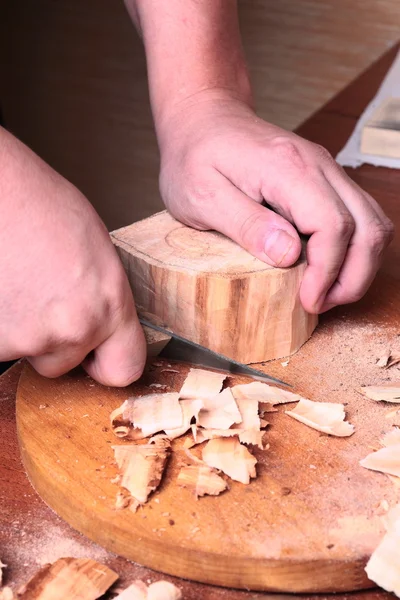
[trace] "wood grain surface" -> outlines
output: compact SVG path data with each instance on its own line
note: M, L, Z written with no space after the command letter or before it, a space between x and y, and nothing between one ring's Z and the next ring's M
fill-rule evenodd
M121 574L121 584L127 584L135 578L154 581L160 577L157 573L107 552L78 534L46 507L29 485L20 463L16 440L14 405L15 393L20 367L16 366L0 379L0 438L2 442L2 461L0 465L0 541L3 561L9 564L5 577L5 583L15 586L26 581L39 565L65 555L88 556L101 561ZM382 339L376 332L375 327L394 332L398 331L398 303L396 304L400 275L399 263L400 245L397 238L387 254L382 270L388 277L381 276L364 301L346 309L338 309L323 317L312 341L325 327L336 336L339 322L353 324L353 329L345 327L349 338L342 343L352 345L354 357L370 355L370 360L365 367L364 384L373 383L369 377L376 348L371 349L371 341ZM325 144L334 154L340 149L354 126L358 116L375 92L394 56L395 51L391 51L359 79L300 128L299 132L310 139ZM336 379L337 390L344 383L353 390L354 358L350 365L339 361L340 355L330 356L326 352L324 361L317 355L304 356L298 365L293 358L285 369L278 363L268 365L268 370L284 376L300 388L309 377L313 388L313 397L321 393L327 378ZM400 187L400 172L364 166L356 171L349 170L349 174L368 191L375 196L398 226L400 222L398 191ZM261 600L287 597L264 593L229 590L167 577L180 587L186 600L226 600ZM393 597L383 591L353 592L351 600L385 600ZM337 595L336 600L345 600L349 596ZM380 474L372 474L374 479L380 478ZM361 349L356 342L362 339ZM336 398L344 398L338 391ZM363 329L362 336L356 327ZM332 390L336 385L331 381Z
M293 354L309 338L317 323L317 317L306 312L300 303L299 289L306 265L304 256L289 269L274 268L251 255L237 244L217 232L195 230L176 221L166 210L143 220L113 232L111 236L127 273L139 314L148 320L213 351L245 364L280 358Z

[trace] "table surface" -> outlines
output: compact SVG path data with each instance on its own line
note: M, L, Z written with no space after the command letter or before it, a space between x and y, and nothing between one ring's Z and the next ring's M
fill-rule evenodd
M62 556L86 556L101 561L119 572L121 586L135 579L154 581L162 577L175 583L182 589L184 600L221 600L227 598L231 600L254 600L270 598L283 598L283 595L256 593L223 589L163 576L105 551L74 531L51 511L41 500L29 484L21 464L16 435L15 418L15 395L21 367L18 363L0 378L0 438L2 447L0 469L0 557L9 567L6 571L4 583L13 586L23 583L44 563L53 561ZM374 95L396 54L398 46L390 50L347 88L301 126L298 130L299 134L326 147L335 155L342 147L352 131L360 114ZM398 197L400 186L400 171L365 166L355 170L349 169L348 173L362 187L375 197L396 225L400 226L400 208ZM400 242L397 236L387 253L382 269L382 276L392 289L400 287ZM386 600L393 596L382 591L373 590L350 594L354 600ZM381 286L375 284L369 293L369 302L379 301ZM388 314L388 325L397 323L397 309L394 305ZM363 303L352 308L352 315L362 314ZM336 600L348 599L348 595L335 595ZM338 315L346 309L336 309ZM324 596L314 596L316 600Z

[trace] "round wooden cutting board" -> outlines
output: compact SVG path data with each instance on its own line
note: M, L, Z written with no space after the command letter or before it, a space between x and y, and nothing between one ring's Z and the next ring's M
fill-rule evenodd
M295 592L339 592L372 587L364 571L365 563L383 535L381 500L394 505L400 493L387 476L361 468L358 461L379 446L379 437L393 426L395 417L387 415L393 407L365 399L356 390L358 386L398 378L398 370L380 371L375 365L376 359L395 333L381 320L372 327L359 320L332 316L323 320L310 342L283 368L280 363L268 364L268 372L293 384L294 390L314 400L345 402L349 421L357 430L351 438L333 438L313 430L286 415L284 405L275 413L267 414L270 425L265 436L270 450L252 450L258 460L258 477L247 486L230 481L230 490L218 497L194 498L189 490L178 487L176 480L180 465L188 462L179 439L174 442L172 455L160 488L136 514L126 509L117 511L114 507L118 485L112 482L118 472L113 459L112 445L123 443L110 431L109 414L127 398L152 392L151 383L167 384L170 391L179 390L188 369L187 365L174 366L179 372L165 371L166 362L156 360L139 382L125 389L113 389L100 386L79 370L55 380L44 379L26 365L19 384L17 399L17 425L23 461L30 480L45 502L72 526L109 550L153 569L181 577L219 585L257 590ZM230 384L246 381L236 378Z

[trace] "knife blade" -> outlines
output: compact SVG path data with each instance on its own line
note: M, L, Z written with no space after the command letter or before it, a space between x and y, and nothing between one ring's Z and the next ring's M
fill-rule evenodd
M167 329L156 325L140 317L139 320L142 325L169 336L172 338L160 353L159 357L193 364L200 367L208 367L226 373L234 375L245 375L262 382L265 382L282 385L288 387L292 386L281 380L268 375L260 371L215 352L196 343L186 339Z

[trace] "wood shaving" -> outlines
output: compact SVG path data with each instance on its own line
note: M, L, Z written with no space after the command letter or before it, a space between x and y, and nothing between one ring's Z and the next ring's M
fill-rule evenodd
M180 399L195 398L211 398L217 395L221 391L223 383L226 378L226 374L219 373L208 371L201 369L196 369L192 368L186 378L179 394Z
M360 465L368 469L400 477L400 444L395 445L390 445L368 455L367 457L360 461Z
M388 369L400 363L400 355L398 354L391 356L388 363L385 368Z
M400 554L399 550L400 546L400 504L394 509L393 518L387 523L388 527L387 532L379 545L373 553L365 569L369 579L387 591L395 594L400 598Z
M395 403L400 403L400 387L398 383L394 384L389 384L378 386L366 386L361 388L361 392L371 399L377 401L383 401Z
M176 586L169 582L161 580L152 584L148 587L144 582L137 580L127 588L114 598L114 600L181 600L182 596L181 591Z
M52 564L47 564L34 575L25 586L18 591L18 597L22 600L52 600L56 599L81 600L95 600L104 594L118 578L117 574L106 566L89 559L61 558Z
M227 388L218 394L212 397L204 398L204 405L198 416L197 423L200 427L211 429L229 429L231 425L241 423L243 418L230 388Z
M114 453L117 464L121 472L120 486L128 490L133 500L130 506L134 511L141 504L146 503L149 496L160 484L164 470L170 451L170 441L163 436L156 436L151 443L139 445L136 444L113 446Z
M5 587L0 590L0 600L14 600L14 595L12 589L9 587Z
M214 469L206 465L197 464L195 465L186 465L182 467L178 475L177 481L180 486L192 489L197 499L199 497L206 495L218 495L227 489L227 484L224 479L222 479Z
M202 458L207 465L223 472L232 479L248 485L251 478L256 477L256 467L257 459L252 455L246 447L242 445L236 437L230 438L217 438L209 441L202 452Z
M259 403L269 403L273 405L300 401L302 398L300 395L263 383L256 381L251 383L234 386L231 389L236 401L239 399L251 399L255 400Z
M148 589L147 596L147 600L182 600L182 593L176 586L169 582L163 581L159 581L150 585Z
M129 399L126 399L122 405L117 408L110 414L110 418L111 426L113 432L116 437L121 438L126 438L132 440L137 440L142 439L145 437L140 430L137 430L132 427L131 423L128 419L124 417L124 413L129 405Z
M345 417L345 412L343 404L335 403L315 402L302 398L295 408L291 411L286 411L286 414L312 428L327 434L340 437L351 436L354 432L354 426L349 423L344 421Z
M140 429L145 438L159 432L168 429L177 429L183 426L183 416L178 393L155 393L126 401L125 408L123 414L123 419L129 421L135 429Z
M121 438L123 438L128 437L131 429L129 426L124 425L120 425L114 428L113 427L113 432L116 437Z
M191 422L193 418L197 418L203 406L203 400L201 399L191 398L193 399L187 399L179 400L180 407L182 412L182 426L178 428L172 429L164 428L165 433L170 439L174 439L183 435L189 430L191 426Z
M377 361L376 366L380 368L385 368L388 364L391 354L391 349L389 348L387 348L380 358Z

